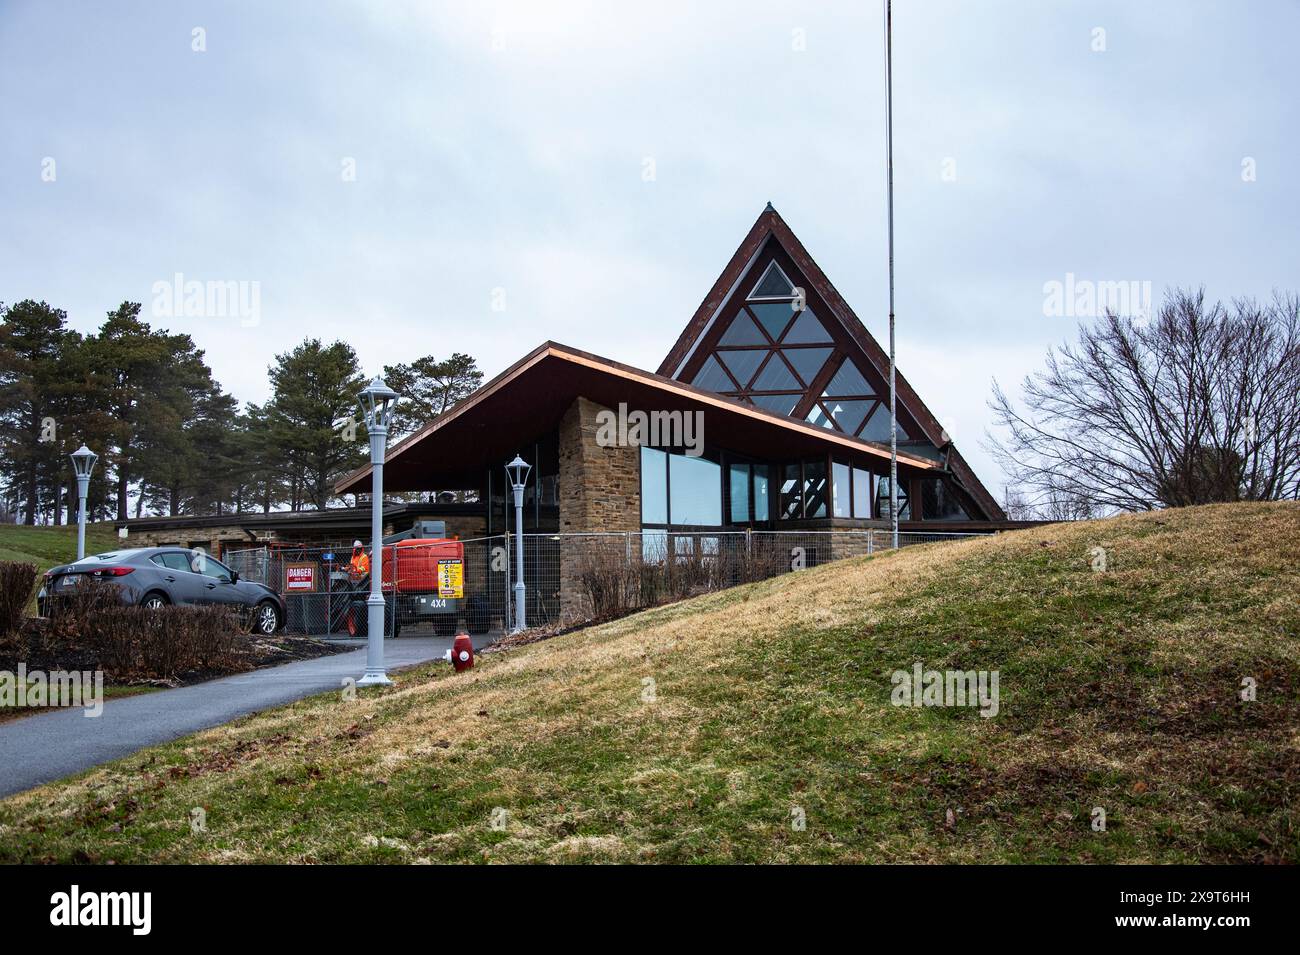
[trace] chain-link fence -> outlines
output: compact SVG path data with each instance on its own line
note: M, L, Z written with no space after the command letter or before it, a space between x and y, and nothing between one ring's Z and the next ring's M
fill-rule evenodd
M504 627L508 612L505 573L490 573L489 564L494 549L504 551L504 538L471 540L405 541L383 546L381 588L385 598L385 635L391 636L418 632L448 636L463 630L482 635ZM368 630L367 598L370 592L373 557L365 547L355 551L346 543L335 546L268 545L225 553L224 561L244 579L263 583L282 595L286 604L286 632L319 636L365 637Z
M892 542L889 530L683 532L646 529L639 533L527 534L522 537L526 626L570 626L845 558L888 550ZM477 634L501 633L513 626L517 542L509 534L461 541L405 541L385 546L381 581L385 600L385 635L427 633L447 636L463 630ZM293 633L358 637L366 635L371 556L364 549L354 552L347 544L336 547L269 545L226 553L226 561L245 579L263 582L284 596L288 611L285 629ZM976 535L935 532L901 532L899 546L959 539Z

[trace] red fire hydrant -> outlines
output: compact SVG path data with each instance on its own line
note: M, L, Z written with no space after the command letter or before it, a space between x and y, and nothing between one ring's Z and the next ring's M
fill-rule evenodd
M474 664L474 652L471 639L467 634L462 632L455 636L453 647L449 653L452 664L457 673L471 668Z

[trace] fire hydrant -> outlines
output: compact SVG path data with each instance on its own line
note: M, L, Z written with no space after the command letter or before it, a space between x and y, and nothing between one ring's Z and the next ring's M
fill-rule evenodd
M452 664L456 672L461 672L470 668L474 665L473 646L469 635L463 632L455 636L453 647L445 653L443 658Z

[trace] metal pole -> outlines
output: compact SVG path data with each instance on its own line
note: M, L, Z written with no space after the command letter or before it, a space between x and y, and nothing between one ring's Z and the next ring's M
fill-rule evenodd
M522 514L525 485L519 483L512 483L515 507L516 525L515 529L516 547L516 582L514 586L515 602L515 625L514 632L521 632L526 628L525 605L525 588L523 568L523 545Z
M890 506L893 549L897 549L899 545L897 490L897 427L896 404L895 329L894 255L892 139L892 54L891 33L892 27L891 0L884 0L885 76L885 133L887 188L887 223L889 322L889 376L891 433L890 444Z
M372 549L370 572L370 590L367 600L367 650L366 669L358 685L391 685L392 681L387 675L384 661L385 603L382 591L382 539L383 473L387 425L368 422L372 468L372 515L371 519Z
M88 492L89 475L77 475L79 502L77 536L77 560L85 558L85 539L86 507Z

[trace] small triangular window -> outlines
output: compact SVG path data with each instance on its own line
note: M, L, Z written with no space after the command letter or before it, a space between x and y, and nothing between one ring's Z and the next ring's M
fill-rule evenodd
M709 356L693 379L692 384L696 387L710 391L729 391L734 389L736 385L723 369L714 356Z
M764 345L768 342L752 318L742 309L719 340L719 345Z
M764 272L756 285L749 295L748 299L779 298L789 298L794 296L794 286L776 262L772 261Z
M828 385L824 392L824 396L830 397L841 396L865 396L875 394L851 360L845 360Z
M832 339L820 321L815 316L810 309L805 308L784 336L783 343L788 344L814 344L831 343Z
M715 353L742 388L747 386L757 370L763 359L768 354L766 350L755 349L719 351Z

